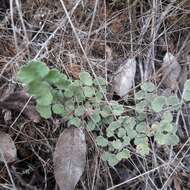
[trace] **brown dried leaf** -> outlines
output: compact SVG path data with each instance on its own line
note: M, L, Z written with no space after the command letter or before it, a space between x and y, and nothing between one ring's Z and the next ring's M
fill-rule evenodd
M29 98L29 95L23 90L19 91L17 91L12 93L8 96L0 101L0 109L6 109L8 110L20 112L23 109ZM35 106L33 104L29 103L26 107L23 112L24 115L34 122L36 122L36 123L40 121L40 117L38 112L36 110Z
M174 180L174 184L175 190L181 190L181 188L178 178L177 180L177 176L175 176Z
M75 79L79 79L80 72L81 70L81 66L79 65L73 64L69 64L66 68L69 74Z
M137 65L135 58L130 58L132 59L127 59L124 64L125 65L120 66L115 75L113 81L113 86L114 90L118 95L122 97L122 96L126 96L132 87L133 86L136 70L136 63Z
M163 73L162 81L166 88L171 88L169 89L176 90L178 87L178 83L179 77L181 73L181 67L176 58L172 53L168 52L167 52L164 57L163 64L162 62L163 69L162 73Z
M65 7L66 5L67 10L71 10L75 5L77 2L76 0L65 0L64 3Z
M54 173L56 181L59 186L60 190L74 190L74 189L80 178L84 170L85 165L86 161L86 145L85 136L83 132L78 128L72 127L68 127L70 128L65 129L58 139L55 150L53 158L54 164Z
M10 136L10 135L3 132L0 132L0 153L1 151L0 157L0 161L4 162L5 160L8 164L10 162L14 162L17 158L17 153L16 148L14 142ZM3 157L2 155L3 153Z
M124 31L125 26L123 25L127 22L128 18L127 15L123 14L120 15L116 18L118 19L113 20L111 26L111 28L112 32L116 33L120 33L120 32Z

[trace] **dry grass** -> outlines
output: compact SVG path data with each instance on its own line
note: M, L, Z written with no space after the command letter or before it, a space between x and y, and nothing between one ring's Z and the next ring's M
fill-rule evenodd
M139 83L150 78L156 82L160 82L157 73L164 53L168 50L175 54L188 75L190 60L190 0L184 0L104 0L56 0L52 1L46 0L12 0L8 1L2 0L0 7L0 68L1 84L20 86L15 79L17 70L30 59L40 59L50 66L56 68L72 77L77 76L72 73L71 64L80 70L88 70L93 76L102 75L110 82L111 76L119 64L118 59L136 56L138 60L138 70L136 79ZM185 189L189 189L189 177L190 173L189 162L189 113L188 108L185 113L180 110L176 123L181 133L181 144L176 147L159 147L152 143L152 152L145 160L135 154L128 161L124 161L115 168L111 169L100 160L98 151L93 141L92 134L88 134L87 142L89 149L86 169L77 189L85 190L126 189L154 189L175 189L178 183ZM10 122L6 124L1 114L1 129L12 135L18 150L18 161L12 165L2 164L0 168L0 189L41 189L56 189L52 164L52 155L57 138L64 128L62 121L58 119L54 119L35 124L23 117L21 113L14 113Z

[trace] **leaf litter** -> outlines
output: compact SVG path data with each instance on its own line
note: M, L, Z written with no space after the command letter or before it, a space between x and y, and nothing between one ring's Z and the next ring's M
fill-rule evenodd
M95 53L99 51L104 55L103 49L104 45L100 47L100 42L107 44L111 49L113 58L130 57L131 51L138 54L140 51L140 58L143 64L146 65L146 60L152 59L157 69L157 63L162 61L162 83L165 88L170 88L175 91L183 74L189 71L182 71L182 64L186 66L190 63L184 61L185 57L189 54L189 40L185 41L190 23L188 9L189 11L189 1L180 2L179 0L173 1L160 2L155 5L148 5L146 1L105 1L91 1L82 1L77 8L77 1L63 1L70 12L70 16L82 43L86 41L86 36L90 37L88 46L89 50L88 58L94 62L93 69L97 66L100 72L104 66L105 57L102 57ZM61 30L56 30L63 18L64 12L59 1L19 1L21 12L17 9L16 5L13 4L14 11L10 9L9 1L2 0L0 19L1 21L1 36L0 59L1 75L7 77L7 79L14 79L15 71L28 57L35 57L37 52L41 51L40 58L44 60L50 67L54 67L67 73L74 78L79 78L79 69L88 69L81 58L83 56L77 46L77 42L68 25L61 26ZM38 125L29 124L29 136L25 126L28 121L25 120L20 124L21 117L14 127L15 131L11 130L6 122L2 121L2 128L20 138L20 132L24 133L21 143L23 149L19 149L19 154L26 149L29 153L19 161L27 167L21 171L25 176L18 173L25 183L17 183L18 189L27 189L28 178L32 175L31 185L36 189L55 189L52 180L53 177L50 158L52 154L46 154L49 150L43 147L44 139L54 139L54 144L61 133L63 123L54 131L51 121L44 120ZM98 189L105 189L120 182L117 176L111 168L107 169L104 164L98 162L93 156L92 150L89 154L90 162L98 163L98 167L94 163L94 168L93 172L85 171L88 180L83 180L83 186L78 189ZM174 149L161 148L155 147L154 157L144 160L147 162L146 167L140 159L133 161L138 171L127 161L122 162L119 167L115 167L114 170L119 173L121 167L124 175L128 174L129 178L136 176L141 172L151 172L151 169L163 163L161 160L168 161L169 156L168 152L171 152L174 157L178 150L178 146ZM122 65L119 70L112 70L116 73L114 81L116 85L114 88L116 93L120 96L127 96L133 86L134 80L138 73L132 72L127 73ZM123 189L137 189L140 187L145 189L147 184L151 189L157 188L162 189L161 183L170 175L170 170L159 170L159 177L156 171L147 179L143 176L147 183L145 184L141 177L136 178L136 182L123 185ZM29 98L23 94L18 90L0 102L1 108L13 112L20 113ZM184 165L178 167L171 162L170 165L175 168L176 174L183 174L183 177L178 177L181 187L183 184L183 189L189 189L189 178L187 166L190 159L185 153L185 151L181 150L184 158L180 163ZM157 51L157 45L162 47L162 44L157 44L150 34L155 34L155 38L164 33L164 39L170 40L170 33L180 42L172 41L172 48L168 47L171 43L166 44L162 51ZM40 119L38 114L33 106L33 102L29 102L23 113L26 118L34 122L39 122ZM162 31L162 27L159 28L159 34L154 27L154 23L160 23L160 15L162 15L162 20L167 30ZM189 125L186 121L187 128L182 130L185 137L188 137ZM72 61L73 67L65 66L69 61L70 54L74 57ZM34 154L29 147L35 142L34 150L40 155ZM179 188L174 180L174 185L169 183L168 188ZM16 28L24 35L18 35L16 30L16 39L13 35ZM22 25L19 15L20 13L26 22ZM6 177L1 185L7 184L10 179ZM161 53L164 53L164 59L157 60ZM35 184L34 179L39 177L40 184ZM154 49L150 58L148 52L151 48ZM81 174L82 168L80 174L74 179L76 184ZM181 51L177 48L185 46L185 51ZM33 157L32 161L27 160L28 155ZM96 3L98 4L97 8L97 12L93 9ZM25 40L28 37L29 42L26 47ZM93 45L94 42L99 44L95 48ZM156 159L156 164L151 163L153 159ZM12 24L11 17L12 12L14 19ZM39 130L37 134L30 131ZM22 50L22 54L18 54L18 50ZM13 120L15 116L11 116L9 120ZM187 113L184 118L189 120ZM91 15L96 18L91 20ZM128 73L132 76L127 78ZM180 51L180 55L175 54ZM63 147L66 142L62 142ZM72 184L72 189L76 185ZM181 121L180 125L185 124ZM19 179L14 178L15 182ZM25 36L25 30L28 34ZM190 99L189 96L184 99ZM90 25L93 27L89 30ZM91 30L91 34L87 33ZM119 73L123 73L122 77ZM45 171L42 175L41 171Z
M163 71L162 81L166 88L172 88L170 89L174 90L178 88L178 84L181 72L181 67L177 60L177 59L172 53L168 52L164 56L162 64L163 69L162 73Z
M35 107L33 103L30 101L29 103L28 100L30 99L29 95L24 91L26 90L19 90L21 91L16 91L11 93L1 100L0 101L0 109L6 109L14 112L15 110L18 114L19 113L22 111L22 114L26 116L29 119L36 123L38 123L40 121L40 117L38 112L37 112ZM26 107L26 103L28 102L28 104ZM23 110L24 106L26 108Z
M6 162L8 163L13 162L17 160L17 152L14 142L10 136L9 134L2 132L0 132L0 161L2 162Z
M130 58L126 60L125 61L119 68L116 72L113 79L113 86L114 90L119 96L124 97L122 96L127 96L132 87L133 87L134 83L135 76L136 72L136 67L137 63L135 59L136 58Z
M65 129L58 139L53 157L54 163L54 172L56 181L59 186L60 190L74 190L75 187L78 182L84 171L85 166L86 162L87 147L86 146L85 136L82 130L78 128L72 127L70 126L69 128Z

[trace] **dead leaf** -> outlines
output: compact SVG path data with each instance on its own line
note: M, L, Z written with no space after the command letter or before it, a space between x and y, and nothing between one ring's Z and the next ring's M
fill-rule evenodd
M13 92L0 100L0 109L4 109L12 111L16 111L18 112L22 111L28 100L30 96L23 90L18 91L14 92ZM35 106L30 102L26 107L23 112L24 115L34 122L36 122L36 123L40 121L40 117L38 112L36 110Z
M111 62L113 58L112 56L113 52L112 54L112 49L107 45L105 46L106 58L106 62L109 63Z
M65 0L64 3L65 7L66 5L67 10L70 10L76 5L77 1L75 0Z
M178 83L179 77L181 73L181 67L177 60L177 59L172 53L168 52L167 52L164 57L162 65L162 72L163 74L162 81L166 88L171 88L169 89L176 90L178 87Z
M74 190L74 189L80 178L84 170L85 165L86 161L86 145L85 136L83 132L78 128L72 127L68 127L70 128L65 129L58 139L55 150L53 158L54 162L54 173L56 181L59 186L60 190Z
M117 33L122 33L120 32L124 31L125 27L125 23L129 20L128 19L126 14L122 14L118 16L117 19L113 20L111 26L111 28L112 32Z
M69 74L75 79L79 79L80 72L81 70L81 66L76 64L70 64L66 66L66 68Z
M135 58L128 58L123 65L119 67L118 71L115 74L113 81L113 86L114 90L118 95L122 97L122 96L126 96L132 87L133 86L136 70L136 63L137 65Z
M183 65L181 68L181 72L180 75L178 83L179 81L179 88L181 92L183 91L184 85L188 77L188 74L187 65Z
M4 120L6 124L9 124L10 123L12 119L12 115L11 111L7 110L8 109L3 109L2 112L4 115Z
M174 179L174 184L175 190L181 190L181 188L178 178L177 180L177 175Z
M0 154L1 152L0 157L0 161L4 162L5 160L7 163L14 162L17 158L17 153L16 148L14 142L10 136L9 134L2 132L0 132Z

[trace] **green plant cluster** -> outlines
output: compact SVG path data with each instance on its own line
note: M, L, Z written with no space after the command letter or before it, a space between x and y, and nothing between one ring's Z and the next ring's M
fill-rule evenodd
M121 159L125 159L130 157L130 150L129 152L130 145L135 145L136 149L136 152L142 156L148 155L150 151L150 140L154 140L157 144L162 145L175 145L179 142L179 138L176 134L177 130L177 126L175 124L173 116L175 112L176 112L180 109L181 103L179 99L176 95L168 96L157 95L156 87L153 83L149 82L145 82L141 87L141 88L135 95L135 105L133 110L130 116L124 116L120 114L115 120L111 121L106 129L106 136L101 136L97 137L97 144L107 150L103 155L103 159L108 161L110 165L114 165L118 163ZM184 89L190 89L190 84L189 86Z
M61 116L72 125L79 127L82 125L82 118L85 114L87 109L90 111L94 106L99 104L103 97L103 95L96 86L101 85L101 89L105 90L106 86L106 82L102 77L98 77L95 81L88 72L82 71L80 74L80 80L70 80L67 76L56 69L50 69L43 63L39 61L30 61L28 64L23 66L18 73L17 77L20 81L26 85L27 92L31 95L36 99L36 108L37 110L43 118L47 119L52 117L52 114L60 115ZM95 113L93 111L92 117L95 117Z
M36 99L36 108L42 117L47 119L52 117L52 114L61 116L69 125L73 125L77 127L85 126L89 131L97 131L96 144L102 149L102 159L108 161L109 165L113 166L123 159L126 159L130 157L130 147L136 147L136 152L142 156L148 155L150 150L149 142L152 140L156 141L159 145L176 145L179 141L177 134L176 136L177 128L173 120L173 113L179 110L181 105L181 102L177 96L171 96L167 97L157 95L156 91L156 87L153 83L149 82L144 83L139 91L135 95L135 103L134 110L126 112L124 106L115 101L106 102L103 97L106 93L107 82L102 77L98 77L95 79L87 72L81 71L79 80L73 80L68 78L65 74L61 73L56 69L50 69L43 63L39 61L32 61L22 67L18 73L18 80L25 84L28 92L31 95ZM190 81L187 81L184 88L183 98L186 102L190 100Z
M178 143L179 139L177 135L176 136L177 128L174 122L173 123L173 118L174 112L177 112L180 108L181 103L180 102L179 98L175 95L168 96L168 97L160 95L160 96L156 94L156 87L153 83L149 82L146 82L148 83L144 83L141 87L141 89L137 94L136 92L135 98L137 102L136 106L136 110L138 117L136 118L140 117L143 121L140 122L140 127L138 129L149 137L154 136L155 141L159 144L162 145L174 145ZM154 118L154 116L159 116L159 118L155 121L154 119L153 121L149 126L147 130L143 127L142 122L144 122L149 118ZM144 119L142 119L143 117L144 115Z

